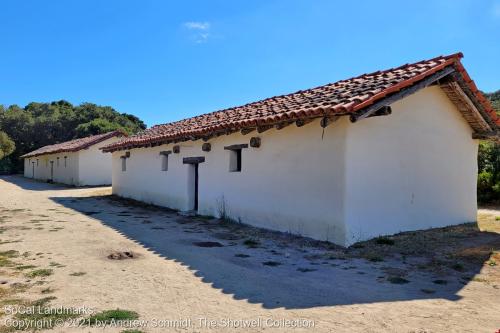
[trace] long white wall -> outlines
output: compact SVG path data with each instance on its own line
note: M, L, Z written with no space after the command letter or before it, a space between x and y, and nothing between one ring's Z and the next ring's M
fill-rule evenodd
M111 184L112 178L111 172L112 168L111 155L103 153L99 148L110 143L114 142L119 139L114 137L77 152L67 152L55 154L49 154L29 158L25 158L24 176L30 178L47 181L52 179L55 183L59 183L78 186L107 185ZM51 172L51 161L53 164L53 172Z
M25 164L24 175L27 177L45 181L50 180L52 175L52 180L57 183L62 183L72 185L76 185L78 181L78 153L66 152L67 153L51 154L38 156L25 159ZM53 172L51 174L51 168L53 168ZM33 170L34 172L34 178L33 175Z
M79 157L78 161L79 167L78 185L81 186L104 185L110 185L112 182L112 158L110 154L101 152L100 148L111 143L116 142L120 138L114 137L107 140L103 141L88 148L78 151Z
M365 119L349 126L347 133L346 158L346 210L347 244L377 236L405 231L452 225L476 220L476 187L478 142L471 137L472 129L439 87L433 86L420 91L392 105L392 115Z
M322 131L318 120L300 128L291 126L279 131L273 129L260 134L254 132L245 136L238 133L211 139L212 151L202 152L202 141L180 143L180 153L169 155L169 171L161 171L161 151L173 150L171 145L130 150L130 157L126 159L126 171L122 171L122 151L113 153L113 192L118 195L182 210L189 210L193 207L190 187L193 182L193 167L182 163L184 157L204 156L206 162L199 164L199 214L219 216L221 203L225 204L227 213L231 218L248 224L302 235L346 245L376 236L404 231L451 225L475 220L476 210L477 141L471 138L472 130L439 87L429 87L392 105L393 115L365 119L352 125L345 116ZM229 172L230 153L224 146L247 143L253 135L262 139L262 147L242 149L242 172Z
M169 171L161 171L160 151L172 150L172 145L130 150L131 156L126 159L126 172L122 171L120 156L124 155L123 151L113 153L113 192L119 195L182 210L192 210L192 200L189 186L192 182L192 166L183 164L183 157L204 156L206 162L199 164L199 213L218 216L221 204L225 204L227 214L233 219L249 224L341 243L344 241L343 213L344 183L344 139L347 120L342 119L323 130L317 121L300 128L290 126L278 131L273 129L260 134L255 132L244 136L238 133L211 139L212 151L202 152L202 141L180 143L180 153L169 155ZM263 142L260 148L247 148L242 150L242 172L229 172L229 150L224 150L224 146L248 143L252 136L259 136Z

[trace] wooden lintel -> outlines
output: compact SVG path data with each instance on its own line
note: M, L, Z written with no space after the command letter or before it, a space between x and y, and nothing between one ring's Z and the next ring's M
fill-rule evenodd
M246 135L256 130L256 128L245 128L240 131L242 135Z
M262 133L274 127L273 125L267 125L263 126L259 126L257 127L257 131L258 133Z
M199 156L201 157L187 157L183 158L183 164L197 164L205 162L205 157L203 156Z
M300 119L295 122L295 123L297 127L301 127L313 121L313 119Z
M224 149L227 150L237 150L241 149L248 148L248 144L233 144L235 145L225 146Z
M172 151L170 150L168 151L162 151L158 154L161 155L167 156L172 153Z

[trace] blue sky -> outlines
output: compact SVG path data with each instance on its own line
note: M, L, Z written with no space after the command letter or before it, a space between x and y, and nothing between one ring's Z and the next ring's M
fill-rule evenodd
M368 1L285 0L223 1L102 1L98 0L64 1L3 1L0 6L0 105L17 104L23 106L32 100L41 102L64 99L76 104L86 101L115 107L118 111L138 115L150 126L294 91L324 84L360 74L459 51L464 53L463 63L480 89L487 91L500 90L500 0Z

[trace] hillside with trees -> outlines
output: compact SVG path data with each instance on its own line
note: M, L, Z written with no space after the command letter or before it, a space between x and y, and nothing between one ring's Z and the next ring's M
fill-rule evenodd
M483 202L491 202L500 203L500 144L485 141L480 143L478 158L478 166L479 170L478 179L478 201ZM489 98L498 115L500 116L500 89L495 92L483 94L488 98Z
M118 112L110 106L101 106L90 103L85 103L76 106L66 101L62 100L49 103L30 103L23 108L13 105L6 107L0 106L0 173L8 173L23 172L23 163L19 156L43 146L62 142L91 135L99 134L119 129L131 134L135 133L146 128L144 122L137 117L129 114Z

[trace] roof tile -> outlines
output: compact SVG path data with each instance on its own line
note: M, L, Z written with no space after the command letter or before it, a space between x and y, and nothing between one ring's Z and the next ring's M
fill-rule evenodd
M45 146L40 148L36 150L21 156L21 157L26 158L49 154L52 154L64 152L75 152L84 149L108 139L117 136L126 136L123 132L119 131L114 131L106 133L77 139L69 141L52 145Z
M193 136L202 137L224 129L232 130L306 118L350 114L366 108L382 98L406 88L448 66L454 66L456 71L460 73L495 124L499 125L500 121L489 103L477 89L460 62L461 53L444 56L440 56L435 58L382 71L378 71L306 90L301 90L291 94L277 96L241 106L226 109L166 124L154 126L144 131L103 148L104 152L167 142L171 140L180 140L187 139Z

